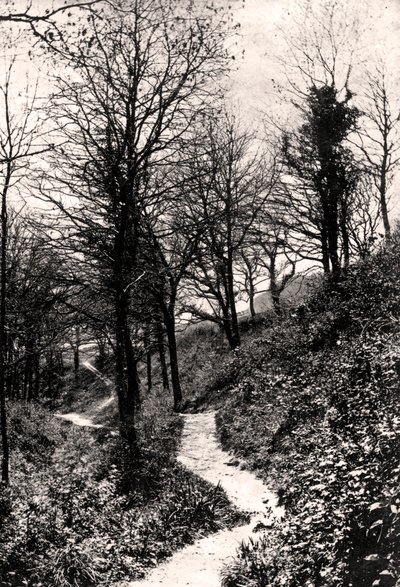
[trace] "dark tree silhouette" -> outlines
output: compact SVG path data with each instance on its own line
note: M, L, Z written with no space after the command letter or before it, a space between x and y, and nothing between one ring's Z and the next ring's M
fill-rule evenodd
M292 174L295 183L281 200L289 218L291 217L292 193L296 192L294 198L298 199L297 184L306 192L308 201L304 201L304 208L308 215L308 219L314 226L320 245L320 252L325 273L330 275L335 279L339 278L341 270L341 253L343 253L344 263L348 263L349 255L349 248L347 227L348 215L348 203L357 181L357 170L352 152L345 144L346 137L354 130L359 113L356 108L349 105L352 95L348 90L343 100L338 98L338 91L333 85L311 86L303 111L304 122L296 133L286 133L283 138L282 149L283 157L288 170ZM308 235L308 226L299 222L296 229L307 239Z

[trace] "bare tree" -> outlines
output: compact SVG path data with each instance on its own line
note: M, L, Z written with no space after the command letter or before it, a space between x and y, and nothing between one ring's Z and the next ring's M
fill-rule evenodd
M0 22L13 22L17 23L28 24L34 27L38 23L51 23L56 16L77 8L89 8L101 2L106 3L108 0L69 0L63 3L59 2L59 6L55 6L49 2L41 2L40 11L33 11L33 4L32 0L26 0L25 7L16 9L13 3L6 0L1 8L0 17Z
M98 280L106 282L113 301L116 380L122 434L132 447L136 444L135 409L139 393L137 366L139 358L133 339L135 327L133 305L144 274L139 265L139 241L144 210L147 204L147 183L154 170L167 163L176 145L181 143L208 99L212 84L226 67L226 50L218 16L213 21L187 6L146 0L133 0L128 3L115 0L98 16L92 15L68 56L68 63L73 69L72 74L57 77L59 91L53 101L53 116L57 117L59 128L65 142L58 152L51 171L41 186L42 193L54 202L70 223L83 256L97 271Z
M287 229L282 218L274 215L273 210L273 197L270 204L268 213L263 215L254 225L244 247L241 251L237 265L238 280L242 285L249 301L250 316L255 317L255 309L254 300L256 293L270 292L274 312L279 315L281 311L281 295L289 281L294 277L298 258L294 244L290 242ZM239 280L242 275L245 281Z
M186 190L179 184L165 190L162 201L147 207L145 219L143 223L144 231L144 239L142 250L144 257L144 265L147 275L146 287L157 308L154 318L158 329L159 314L161 314L167 338L170 362L170 370L172 389L174 397L174 408L178 409L182 399L182 392L180 382L176 333L176 309L182 287L182 283L196 256L203 223L193 223L186 213ZM161 341L159 337L159 350L161 350ZM162 353L160 359L163 364Z
M189 163L187 187L191 195L188 199L189 212L194 222L204 225L196 261L190 270L189 295L200 302L187 304L187 310L199 318L212 320L221 326L232 350L240 344L240 337L236 305L239 289L235 279L235 263L253 227L265 209L278 179L276 159L270 159L258 148L248 132L241 129L234 117L226 113L210 122L205 136L196 138L197 146Z
M34 113L34 105L36 97L36 91L22 103L18 103L18 99L13 93L11 84L15 59L12 60L6 71L4 83L1 89L3 111L0 123L0 161L2 182L1 189L1 217L0 290L0 396L1 428L3 451L2 480L7 484L9 479L9 456L8 452L5 378L7 346L7 273L9 217L8 212L8 199L11 191L15 192L21 182L25 181L29 175L29 168L33 157L46 151L48 147L43 145L43 141L40 133L40 125Z
M349 237L349 244L352 255L362 259L366 257L377 248L383 236L381 232L382 220L380 202L374 185L374 180L370 174L363 174L357 183L357 187L352 195L351 202L351 209L348 216L349 220L347 229Z
M65 261L54 248L49 246L48 239L36 233L32 224L32 214L16 213L11 210L9 217L7 260L7 335L6 380L7 393L9 397L31 401L45 395L54 396L62 380L56 376L62 375L62 350L68 331L75 316L65 310L65 302L71 298L70 285L65 282L66 266ZM48 365L44 369L44 361Z
M271 294L272 303L276 314L281 315L281 295L289 281L293 278L295 274L298 257L295 249L290 242L288 233L286 228L280 219L271 215L263 224L263 229L254 233L255 242L261 251L259 258L260 265L269 281L269 290Z
M400 137L399 133L400 123L400 103L391 97L388 82L388 76L385 66L382 62L376 66L375 70L367 74L368 84L365 96L366 103L362 111L364 119L358 130L358 140L356 144L363 156L366 173L371 175L379 195L381 215L386 239L390 239L391 231L388 210L388 203L393 175L400 161Z
M348 88L360 36L359 19L353 5L347 5L339 0L322 0L318 3L311 0L306 0L298 3L290 14L290 26L281 29L282 38L285 47L284 56L279 59L283 66L283 73L286 80L286 87L282 89L293 105L301 109L301 101L307 98L310 87L314 86L318 87L327 86L334 88L340 93Z
M247 245L240 250L236 264L236 279L238 286L240 299L246 298L249 305L249 310L251 318L255 318L256 314L255 303L256 294L259 293L259 287L265 280L265 276L261 259L262 254L261 247L257 246Z

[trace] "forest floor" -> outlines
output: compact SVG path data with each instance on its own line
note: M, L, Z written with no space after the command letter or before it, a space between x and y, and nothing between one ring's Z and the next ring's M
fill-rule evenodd
M236 528L223 530L215 534L198 540L192 545L188 546L174 554L169 560L155 569L145 580L127 583L131 587L136 586L147 587L159 585L168 586L217 587L221 584L220 573L229 558L235 556L238 547L242 541L256 536L255 529L270 527L274 520L283 516L283 509L277 505L277 497L251 472L238 468L229 455L221 449L216 437L215 412L210 411L204 413L183 415L184 423L182 441L177 460L191 471L214 485L220 485L234 505L251 516L250 523Z

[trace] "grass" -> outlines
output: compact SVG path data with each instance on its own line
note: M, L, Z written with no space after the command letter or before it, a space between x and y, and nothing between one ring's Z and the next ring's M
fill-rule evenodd
M225 399L218 416L218 427L222 443L241 457L278 492L287 514L284 523L262 534L259 540L243 546L236 561L227 568L224 575L224 587L279 587L284 586L361 587L398 585L400 578L400 407L399 380L400 333L399 326L400 306L399 239L394 239L392 247L350 269L345 281L338 287L324 286L300 311L265 329L224 362L215 376L214 389Z

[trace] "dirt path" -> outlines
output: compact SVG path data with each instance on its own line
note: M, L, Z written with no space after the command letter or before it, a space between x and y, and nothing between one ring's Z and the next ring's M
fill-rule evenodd
M103 428L103 426L99 424L94 423L91 418L88 418L83 415L76 412L72 412L64 414L56 414L56 417L70 422L77 426L95 428Z
M96 413L103 410L115 400L115 396L113 390L113 382L108 378L103 375L87 360L82 363L84 367L95 374L97 378L103 382L106 386L110 388L110 396L106 399L96 405L95 410ZM70 422L78 426L93 428L104 428L104 426L100 424L95 424L91 418L76 412L71 412L64 414L56 414L56 417Z
M221 449L216 439L215 412L208 412L200 414L183 415L185 423L178 461L195 473L214 484L220 483L233 503L241 509L252 514L251 524L230 530L226 530L202 539L178 552L169 560L155 569L145 580L127 583L128 587L153 587L160 585L167 587L189 586L194 587L220 587L219 573L229 558L234 556L240 542L256 535L252 531L258 522L269 525L272 518L282 518L284 509L276 506L276 496L258 479L251 473L229 465L230 456Z
M258 523L269 526L273 518L281 518L284 510L276 505L276 496L251 472L232 466L229 454L222 450L216 438L215 411L207 413L183 415L184 423L181 446L177 460L191 471L215 485L220 484L234 505L252 515L250 524L229 530L225 530L201 539L177 552L167 561L152 571L145 580L126 583L126 587L155 587L160 584L166 587L220 587L220 572L223 567L235 553L241 542L258 535L252 531ZM71 422L76 425L93 428L104 428L83 414L72 412L65 414L57 414L58 417ZM84 362L85 367L97 374L111 388L111 396L96 406L96 411L103 409L114 400L112 393L112 382L103 377L89 362Z

